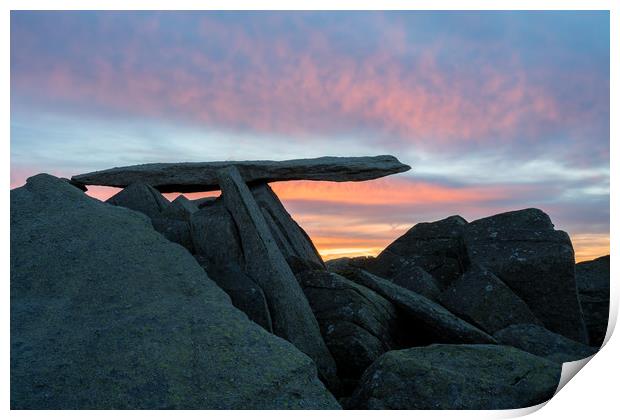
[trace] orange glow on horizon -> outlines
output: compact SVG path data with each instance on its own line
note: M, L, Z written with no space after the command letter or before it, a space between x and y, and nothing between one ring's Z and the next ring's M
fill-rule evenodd
M494 187L479 187L455 188L399 179L377 180L360 183L352 182L341 183L314 181L277 182L269 184L287 207L287 201L326 202L359 206L392 205L405 205L412 202L436 203L481 202L504 197L511 192ZM388 245L403 234L417 222L412 220L410 225L393 225L354 218L349 215L320 214L316 212L297 212L291 215L307 232L324 260L344 257L367 256L376 256ZM571 238L575 252L576 262L587 261L610 253L609 234L572 234ZM91 186L86 194L103 201L120 191L118 188ZM188 199L196 199L209 196L218 196L220 191L184 194ZM173 201L180 193L164 194L168 200Z

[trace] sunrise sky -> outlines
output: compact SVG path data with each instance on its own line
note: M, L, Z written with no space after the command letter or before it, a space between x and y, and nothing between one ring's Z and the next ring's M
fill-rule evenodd
M609 253L609 153L610 135L609 12L252 12L11 12L11 188L23 185L27 177L43 171L62 177L111 167L153 162L265 159L392 154L414 169L406 173L364 183L291 182L271 184L293 217L307 230L325 259L346 255L375 254L414 224L458 214L470 220L509 210L538 206L549 214L557 227L571 234L578 261ZM104 200L115 192L113 188L91 188L90 194Z

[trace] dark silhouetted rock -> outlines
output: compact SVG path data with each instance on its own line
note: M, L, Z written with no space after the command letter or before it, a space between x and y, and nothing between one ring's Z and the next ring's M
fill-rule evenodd
M466 252L464 248L462 234L467 222L459 216L452 216L445 219L430 223L418 223L386 248L376 259L374 263L368 269L379 276L390 279L395 277L402 268L403 261L397 257L403 257L410 263L421 268L433 276L442 288L446 287L463 273L468 265Z
M419 334L421 342L431 343L496 343L491 336L456 316L441 306L425 297L365 271L360 269L352 269L341 273L354 281L374 291L395 305L410 321L408 325L408 331L402 331L401 334L408 334L415 340L415 336Z
M161 213L167 208L170 203L161 193L149 185L141 183L136 183L128 186L113 196L109 198L106 202L110 204L127 208L143 213L152 219L154 218L161 217Z
M249 188L260 208L273 236L286 259L290 257L296 257L324 267L323 261L308 235L291 217L275 194L267 184L258 184Z
M312 270L296 274L319 322L324 339L336 362L344 393L351 392L365 369L379 356L392 348L391 332L394 327L396 315L394 306L378 294L339 275L322 270Z
M218 197L202 197L204 198L194 199L196 200L191 200L199 209L211 205L209 204L213 204Z
M266 332L233 307L227 295L211 281L193 257L184 249L169 242L153 230L146 216L124 208L105 205L57 178L42 174L29 179L26 186L11 191L11 283L11 325L10 396L12 409L216 409L337 408L338 404L319 381L313 361L289 343Z
M337 388L336 365L323 340L318 323L303 292L272 235L259 207L250 191L235 167L228 167L218 172L219 185L221 186L223 202L233 218L238 229L244 258L244 270L262 289L266 297L272 321L273 330L275 334L291 342L314 360L323 379L332 387Z
M174 200L163 210L162 215L167 218L176 220L180 220L184 221L189 222L192 214L199 210L195 203L188 199L184 195L180 195Z
M367 265L372 263L376 257L368 256L359 256L357 257L342 257L326 261L325 265L327 269L332 272L337 272L351 268L356 268L367 269Z
M495 333L494 336L500 344L509 345L539 356L561 363L578 360L588 357L596 352L596 349L554 333L538 325L526 324L518 324L510 326Z
M510 325L528 323L541 325L524 301L515 294L499 279L492 273L483 267L473 264L470 269L443 292L439 300L440 304L455 314L491 334Z
M374 362L364 374L356 391L348 403L349 408L364 409L511 409L528 407L545 402L553 396L560 379L561 368L558 364L511 347L492 345L431 345L431 346L387 352Z
M264 328L269 332L273 332L271 318L265 297L261 288L237 266L232 265L224 266L216 266L210 265L203 260L200 256L196 256L197 260L204 268L211 279L223 290L229 295L234 306L244 312L248 318Z
M195 253L203 258L208 265L214 267L224 267L230 265L244 267L245 265L241 243L240 235L234 220L224 204L223 200L219 199L211 205L203 208L192 214L190 226Z
M217 173L220 169L232 166L236 166L243 181L248 183L296 180L345 181L362 181L374 179L401 172L407 171L411 168L392 156L375 156L373 157L326 157L280 161L237 161L174 163L157 163L115 168L73 176L72 180L87 185L101 185L119 187L124 187L133 183L142 183L151 185L162 192L195 192L220 190Z
M190 253L194 253L193 243L190 230L190 225L187 221L171 219L160 217L151 219L152 224L154 229L163 235L168 240L179 244L186 248Z
M88 191L87 190L87 187L83 184L79 182L75 181L65 178L59 178L62 180L79 189L84 192Z
M492 216L472 222L466 227L465 241L470 261L485 267L491 271L498 277L514 292L525 301L531 310L547 329L586 344L588 340L577 295L575 280L574 253L569 236L564 231L555 231L548 215L537 209L526 209Z
M576 265L576 279L579 297L586 327L588 331L590 341L590 345L600 347L604 340L606 334L609 315L610 287L610 256L608 255L590 261L582 262Z

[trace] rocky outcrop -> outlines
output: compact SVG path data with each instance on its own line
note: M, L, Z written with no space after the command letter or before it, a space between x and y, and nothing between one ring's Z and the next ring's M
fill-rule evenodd
M590 261L582 262L576 265L576 282L585 323L588 331L590 341L590 345L600 347L604 340L606 334L609 315L610 289L610 256L608 255Z
M392 348L392 331L395 327L396 313L394 306L378 294L339 275L322 270L309 270L296 274L318 321L325 341L336 362L339 376L343 385L342 394L350 394L365 369L379 356Z
M314 360L323 379L334 387L337 382L335 363L322 338L318 323L303 292L272 235L260 209L236 168L231 166L218 172L219 181L222 191L222 198L238 229L244 260L243 270L263 289L271 317L273 330L275 334L289 341Z
M499 279L487 269L474 264L458 279L449 286L442 294L439 299L440 304L463 319L491 334L510 325L527 323L540 325L540 321L533 314L525 302L515 294Z
M396 285L391 282L360 269L351 269L341 273L348 278L374 291L385 298L393 304L409 319L408 330L401 333L407 335L417 344L442 343L496 343L491 336L456 316L441 306L421 295Z
M158 191L153 188L149 185L142 183L132 183L107 200L106 202L113 205L120 206L143 213L152 219L161 217L162 213L171 203Z
M403 267L403 263L419 267L432 275L442 289L446 287L455 280L466 270L468 263L462 235L467 223L461 216L452 216L439 221L430 223L418 223L386 248L376 259L369 270L382 277L390 279L395 277Z
M465 233L465 242L469 260L486 268L492 272L525 301L531 310L547 329L586 344L588 340L576 290L574 260L574 253L569 236L565 232L555 230L548 215L537 209L526 209L518 211L504 213L471 222L467 227Z
M533 406L546 401L552 397L558 385L561 371L560 365L511 347L491 345L433 345L426 347L414 348L388 352L375 361L362 377L360 385L348 403L348 408L365 409L511 409Z
M184 221L189 222L193 213L197 212L199 208L194 202L188 199L184 195L179 195L176 199L171 202L162 212L162 216L171 219Z
M133 183L149 184L161 192L196 192L220 190L217 171L229 166L237 167L242 181L248 183L296 180L347 181L361 181L374 179L409 170L409 166L401 163L394 156L386 156L368 157L323 157L311 159L301 159L282 161L239 161L176 163L157 163L115 168L73 176L72 181L87 185L103 185L123 188Z
M192 256L184 249L167 241L153 229L145 216L125 208L109 206L88 197L71 185L49 175L41 174L29 179L27 185L11 191L11 311L11 409L229 409L338 408L338 404L318 379L313 361L288 342L272 335L248 320L243 313L232 306L227 295L211 281Z
M538 325L526 324L516 324L495 333L494 336L499 343L512 346L528 352L560 363L578 360L588 357L595 353L596 349L554 333Z
M249 188L260 208L272 234L285 258L289 260L294 257L322 267L324 266L323 262L318 252L307 234L291 217L275 194L267 184L262 183Z

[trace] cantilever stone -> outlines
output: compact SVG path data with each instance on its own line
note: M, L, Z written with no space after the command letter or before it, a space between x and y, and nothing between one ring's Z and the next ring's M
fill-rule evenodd
M392 156L385 155L370 157L323 157L311 159L302 159L279 161L230 161L210 162L156 163L114 168L73 176L72 181L87 185L99 185L123 188L133 183L143 183L151 186L162 192L193 192L219 190L217 171L228 166L236 166L242 179L247 183L298 180L310 180L342 182L347 181L362 181L374 179L401 172L407 171L411 168Z

